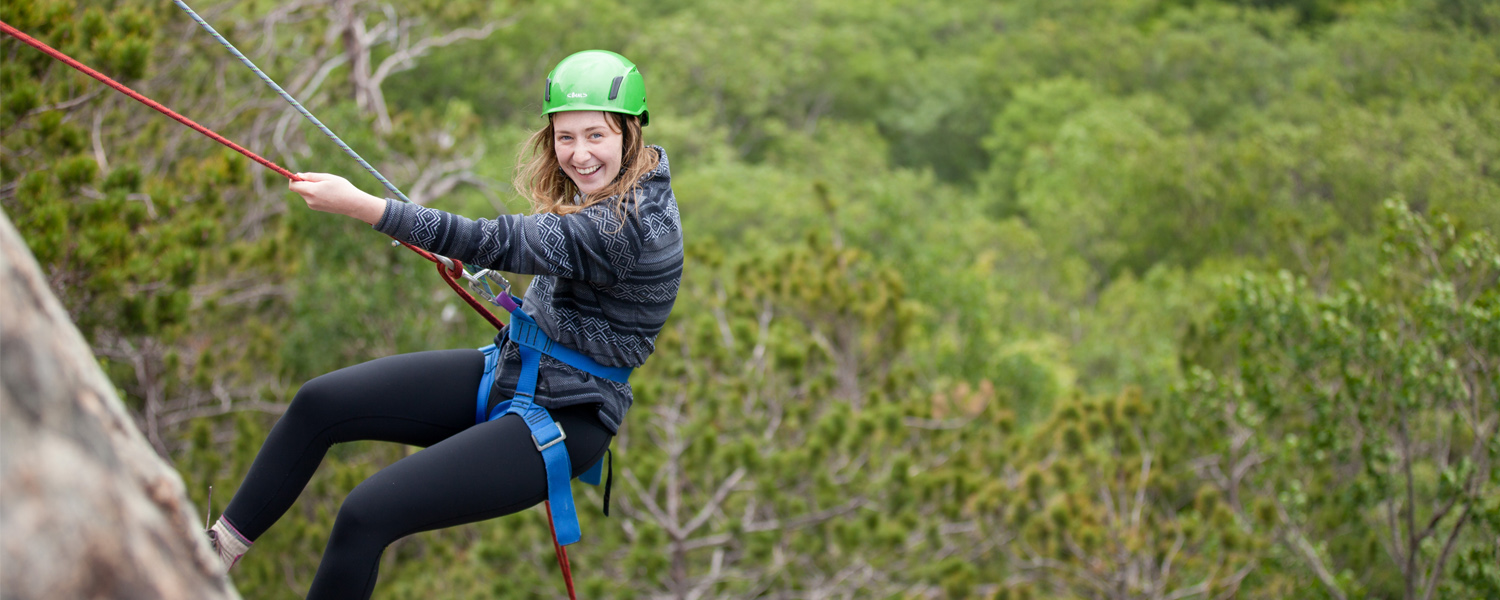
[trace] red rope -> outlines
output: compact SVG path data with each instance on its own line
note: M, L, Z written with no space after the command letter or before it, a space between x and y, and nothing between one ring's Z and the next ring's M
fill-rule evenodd
M294 182L303 180L285 169L179 114L92 69L1 21L0 32L6 33L79 71L191 128L200 133L250 158Z
M451 271L445 267L442 261L427 251L405 242L400 243L434 263L439 273L447 284L453 289L473 308L478 312L498 330L503 329L505 325L456 281L456 277L461 277L465 271L461 262L455 259L449 259L453 266Z
M569 562L566 551L565 546L559 544L556 533L552 513L550 509L550 501L543 501L545 506L548 519L549 530L551 533L556 554L565 582L570 600L577 600Z
M306 181L297 175L183 116L118 82L94 70L61 52L1 21L0 31L36 48L51 57L158 111L200 133L240 153L292 181ZM405 246L435 264L446 283L489 322L499 330L505 325L456 281L455 276L462 276L463 268L459 261L452 260L454 270L450 272L439 259L432 254L413 245L401 242Z

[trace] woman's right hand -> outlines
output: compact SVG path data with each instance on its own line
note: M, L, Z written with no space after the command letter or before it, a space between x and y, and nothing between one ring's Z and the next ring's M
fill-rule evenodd
M304 181L290 181L289 189L303 197L309 208L322 212L346 215L373 225L382 218L386 205L386 200L361 191L345 178L325 173L299 173L296 175Z

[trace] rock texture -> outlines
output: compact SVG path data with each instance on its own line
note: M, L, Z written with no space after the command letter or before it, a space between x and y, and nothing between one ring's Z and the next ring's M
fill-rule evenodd
M46 284L39 267L9 220L0 212L0 598L7 600L51 599L192 600L239 598L231 586L211 572L216 560L202 532L202 519L189 504L180 475L158 456L136 428L86 343Z

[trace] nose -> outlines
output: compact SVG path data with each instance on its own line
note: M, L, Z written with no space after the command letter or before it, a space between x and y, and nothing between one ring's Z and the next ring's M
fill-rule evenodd
M572 158L574 165L581 165L588 164L591 158L591 154L586 147L580 145L574 148Z

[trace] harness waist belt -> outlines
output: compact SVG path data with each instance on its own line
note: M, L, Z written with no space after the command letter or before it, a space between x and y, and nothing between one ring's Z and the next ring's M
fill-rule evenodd
M594 376L621 383L627 383L633 369L626 367L608 367L577 351L557 343L548 337L544 331L529 317L523 318L512 318L508 330L508 338L521 346L531 348L561 361L571 366Z

